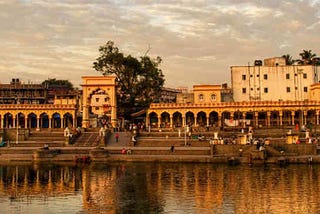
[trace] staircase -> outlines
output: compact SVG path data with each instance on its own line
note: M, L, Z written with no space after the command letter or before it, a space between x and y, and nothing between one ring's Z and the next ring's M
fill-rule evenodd
M98 132L82 132L78 138L73 142L73 146L78 147L94 147L99 146L103 136L100 136Z

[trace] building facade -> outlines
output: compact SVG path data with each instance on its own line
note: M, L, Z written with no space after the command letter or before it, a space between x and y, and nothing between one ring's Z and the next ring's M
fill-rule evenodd
M310 86L315 83L319 82L318 75L318 66L306 65L285 65L285 58L272 58L264 60L264 66L261 61L256 61L254 66L231 66L231 79L233 98L235 102L246 101L301 101L310 99Z

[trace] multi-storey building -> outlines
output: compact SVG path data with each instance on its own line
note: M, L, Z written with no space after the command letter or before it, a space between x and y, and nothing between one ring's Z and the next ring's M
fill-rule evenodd
M303 101L310 98L310 86L319 81L318 77L317 66L307 65L286 65L284 58L275 57L277 58L264 59L264 65L261 60L256 60L254 66L231 66L231 81L234 101Z
M44 86L40 84L26 83L28 84L21 82L19 79L15 78L9 83L11 84L0 84L0 104L18 104L16 103L25 104L43 104L47 103L47 88Z

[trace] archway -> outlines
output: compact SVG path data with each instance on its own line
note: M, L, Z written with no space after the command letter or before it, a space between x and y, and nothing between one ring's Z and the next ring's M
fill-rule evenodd
M206 113L202 111L198 113L197 116L197 125L200 127L205 127L206 125Z
M68 126L72 127L76 128L77 127L73 126L73 117L70 113L66 113L67 114L64 114L63 118L65 128L66 127L70 127Z
M55 128L65 128L63 127L62 126L61 121L61 117L59 113L55 113L52 115L53 125L52 127Z
M173 123L175 127L182 127L182 114L179 112L175 112L173 115Z
M47 114L46 113L42 113L40 116L40 128L49 128L49 118Z
M32 128L37 128L37 117L34 113L30 113L28 116L28 122L27 127Z
M219 117L218 112L212 111L214 112L210 112L209 117L209 125L212 126L218 126L219 124Z
M161 115L161 123L160 127L163 128L169 128L170 126L170 114L167 112L163 112Z
M12 128L13 126L13 115L10 113L6 113L4 116L4 126L2 127L7 128Z
M195 121L194 114L193 112L188 111L186 114L186 125L190 126L189 127L193 126Z
M149 114L150 124L151 127L154 128L158 128L158 117L156 113L154 112L153 112Z

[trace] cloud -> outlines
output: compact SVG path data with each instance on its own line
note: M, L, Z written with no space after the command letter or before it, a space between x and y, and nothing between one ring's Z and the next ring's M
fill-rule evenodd
M98 56L98 47L109 40L113 40L123 53L139 56L145 53L150 46L149 55L154 56L161 56L163 60L162 69L165 75L167 86L185 85L190 87L194 84L217 84L230 81L230 65L246 65L249 61L288 54L298 57L302 49L311 49L319 56L318 39L319 31L318 27L320 20L319 0L304 0L298 1L282 0L278 1L214 0L185 1L165 0L161 1L143 0L119 0L115 1L97 0L63 0L52 1L48 0L16 0L10 1L0 0L0 73L3 79L7 81L14 77L42 80L41 78L67 78L76 85L81 83L81 75L100 75L92 69L92 64Z

